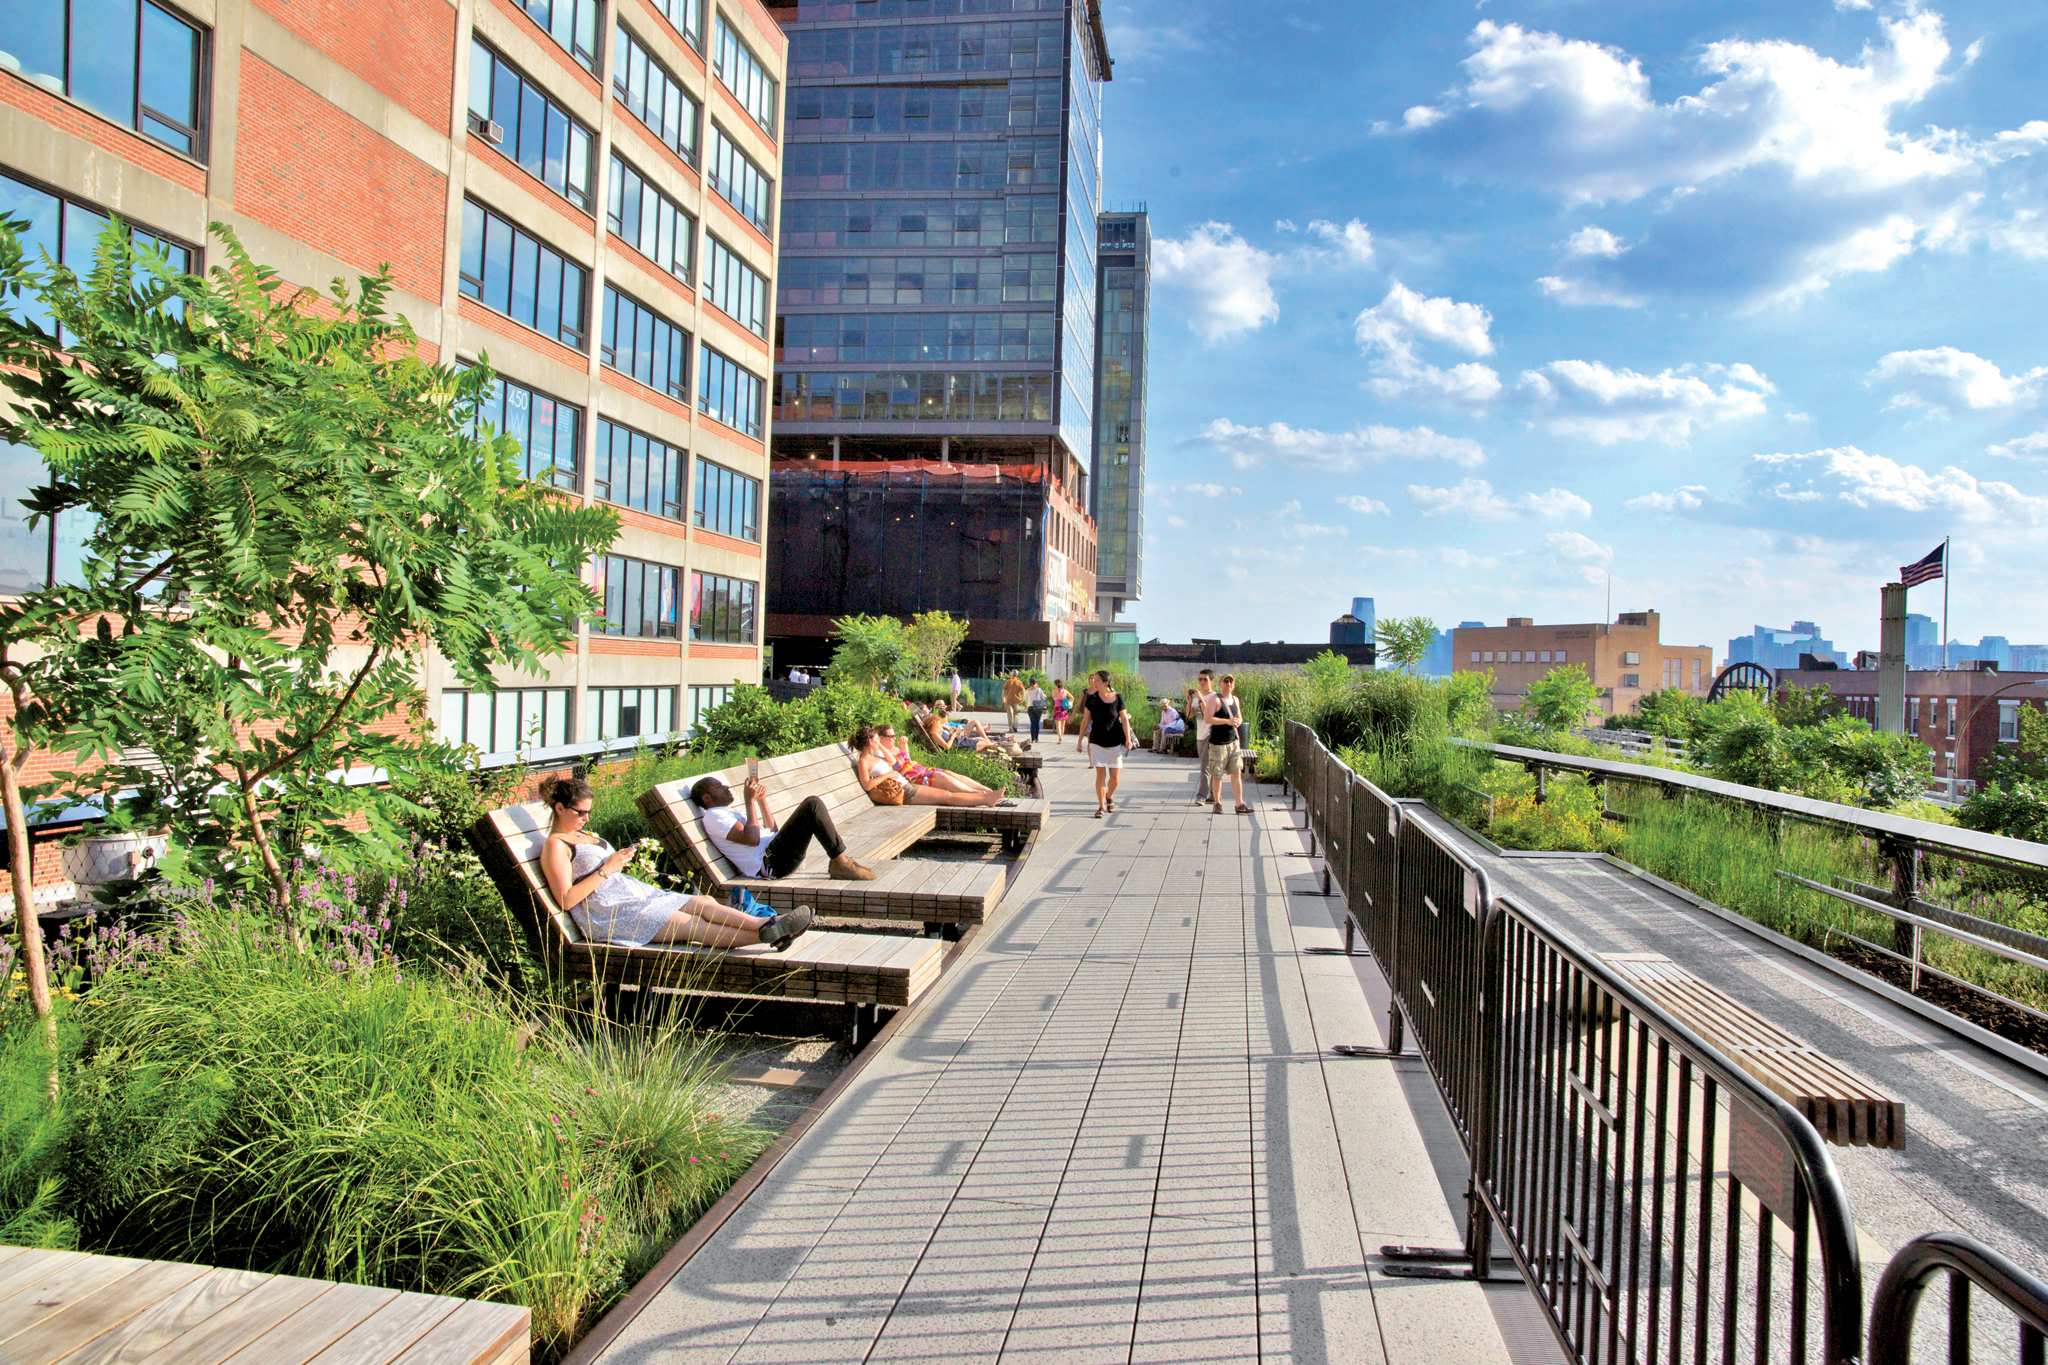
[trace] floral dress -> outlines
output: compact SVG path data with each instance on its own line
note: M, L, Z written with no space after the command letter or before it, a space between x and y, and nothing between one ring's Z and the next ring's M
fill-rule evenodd
M1053 699L1053 716L1056 723L1064 723L1070 711L1070 694L1063 688L1055 692Z
M605 879L569 912L590 940L625 946L641 946L650 942L676 912L684 908L691 896L665 890L618 872ZM594 842L574 844L570 877L572 883L592 874L615 850L601 837Z

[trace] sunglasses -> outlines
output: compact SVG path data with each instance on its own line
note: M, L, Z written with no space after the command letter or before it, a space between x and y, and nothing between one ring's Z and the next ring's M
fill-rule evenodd
M593 806L569 807L569 813L577 816L587 818L592 814Z

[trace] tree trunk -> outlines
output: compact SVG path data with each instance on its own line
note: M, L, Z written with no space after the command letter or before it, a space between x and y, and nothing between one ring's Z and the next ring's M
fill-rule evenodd
M261 815L255 787L255 780L245 779L242 793L245 813L250 821L251 834L272 887L281 916L285 919L289 941L294 950L303 951L300 933L293 907L290 884L278 860Z
M34 1014L42 1021L46 1043L51 1048L53 1063L49 1081L51 1099L56 1099L58 1079L54 1061L57 1038L40 927L34 912L32 850L14 757L4 733L0 733L0 809L4 809L9 853L10 880L26 981Z

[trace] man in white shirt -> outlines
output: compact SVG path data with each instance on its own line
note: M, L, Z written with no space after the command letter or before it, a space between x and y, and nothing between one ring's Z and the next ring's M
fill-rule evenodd
M1209 804L1211 800L1208 772L1208 726L1201 726L1197 732L1198 789L1194 804ZM1215 694L1213 690L1213 670L1203 668L1198 675L1197 688L1189 692L1187 714L1200 718L1206 714L1207 700Z
M1186 728L1186 722L1169 699L1162 698L1158 722L1154 731L1152 751L1164 753L1170 752Z
M768 807L765 784L756 776L744 782L744 802L735 802L730 788L716 776L704 776L691 788L691 800L699 809L706 834L744 879L783 878L798 869L815 839L829 855L827 875L836 880L872 880L873 870L848 855L822 798L814 795L800 803L786 824L779 827Z

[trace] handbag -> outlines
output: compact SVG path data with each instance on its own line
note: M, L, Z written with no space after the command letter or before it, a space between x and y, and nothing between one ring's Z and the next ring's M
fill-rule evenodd
M908 783L892 773L877 779L869 789L870 801L879 806L901 806L907 802L909 795Z

